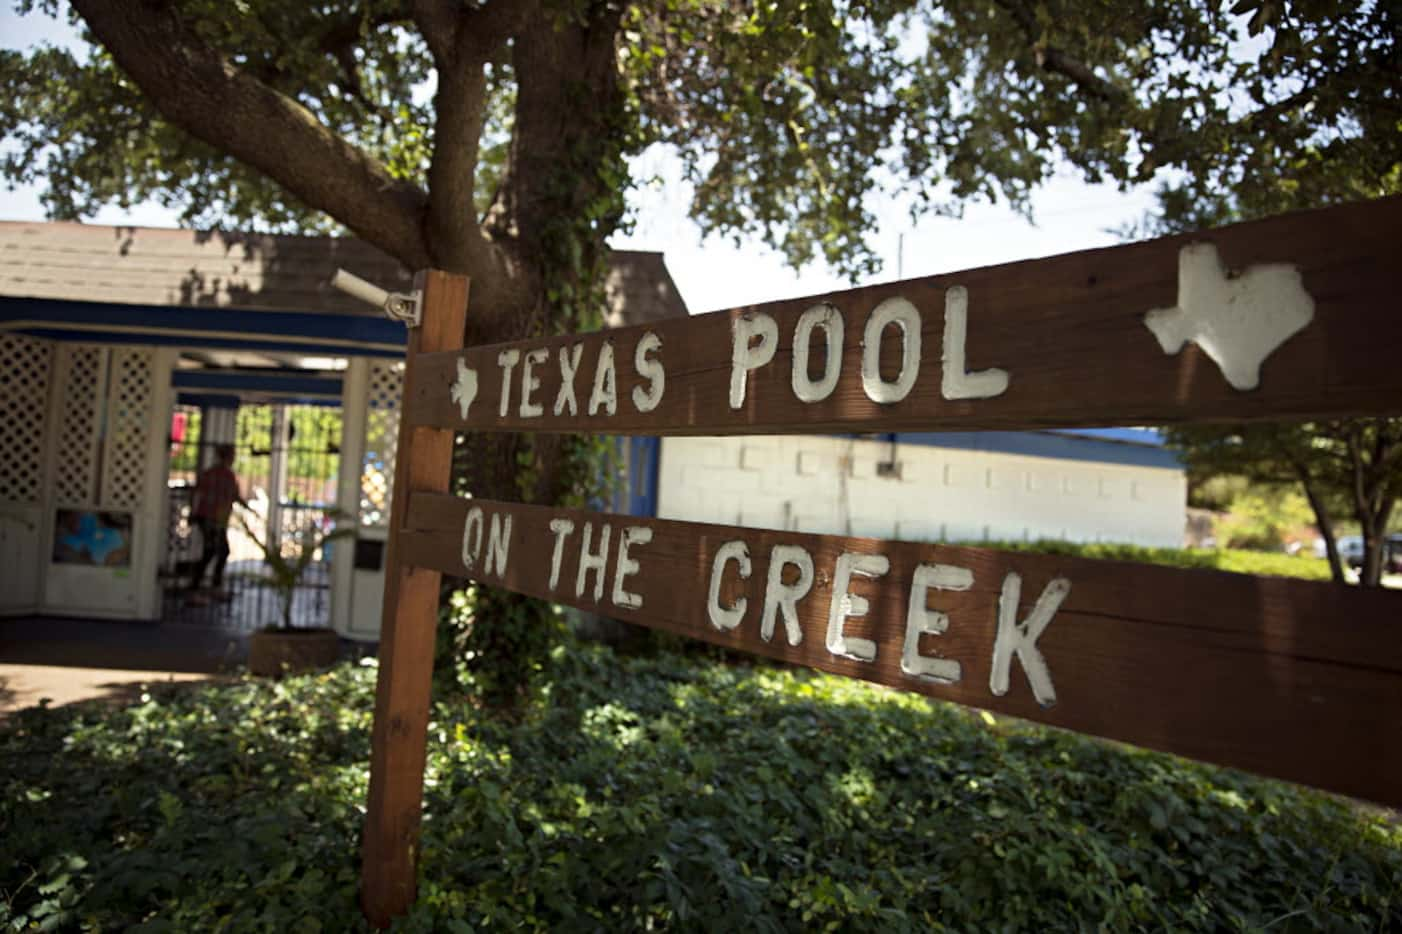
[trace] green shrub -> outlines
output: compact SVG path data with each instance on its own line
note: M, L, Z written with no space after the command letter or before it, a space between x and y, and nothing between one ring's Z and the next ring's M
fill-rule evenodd
M1304 495L1291 486L1272 486L1252 485L1239 492L1232 498L1226 514L1218 518L1214 525L1215 538L1223 546L1258 550L1280 550L1291 534L1311 526L1315 520L1315 515Z
M508 722L457 696L438 700L431 721L419 901L400 929L419 931L522 929L845 930L1291 929L1378 930L1402 927L1402 830L1379 815L1292 787L1015 722L831 676L722 664L672 655L623 659L602 648L570 645L553 653L547 688ZM327 931L359 929L356 890L375 670L345 666L323 675L159 693L126 709L31 710L0 728L0 928Z

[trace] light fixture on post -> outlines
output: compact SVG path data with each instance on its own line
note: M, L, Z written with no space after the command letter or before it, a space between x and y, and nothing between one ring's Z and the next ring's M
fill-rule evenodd
M380 308L390 319L404 322L407 327L417 327L421 324L420 294L418 290L408 293L389 292L343 269L338 269L329 284L353 297Z

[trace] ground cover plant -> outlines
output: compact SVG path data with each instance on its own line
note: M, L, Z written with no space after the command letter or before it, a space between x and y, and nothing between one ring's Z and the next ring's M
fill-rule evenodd
M509 721L456 696L438 699L431 728L419 902L401 928L416 931L523 929L843 930L1272 929L1380 930L1402 926L1402 831L1382 813L1275 783L1001 719L848 680L700 655L619 656L604 648L568 644L551 657L548 688ZM350 664L319 675L150 692L136 705L27 710L0 727L0 929L337 931L360 928L355 891L375 668Z

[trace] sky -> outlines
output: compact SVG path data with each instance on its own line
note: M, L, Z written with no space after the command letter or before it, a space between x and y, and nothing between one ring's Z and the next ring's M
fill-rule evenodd
M1138 219L1155 204L1148 186L1124 192L1110 185L1089 185L1065 170L1042 187L1032 199L1034 225L1005 206L970 204L962 219L926 218L912 225L905 200L890 197L871 202L877 220L868 238L884 259L884 270L870 282L920 277L1110 245L1120 241L1110 229ZM629 201L636 221L631 232L612 237L612 248L661 252L686 304L696 313L827 292L870 283L852 283L817 261L797 272L778 254L754 239L735 246L728 238L706 237L687 216L690 193L677 158L658 146L633 160L634 178L651 180L635 189ZM69 26L42 16L18 17L8 5L0 14L0 47L21 49L43 40L79 47ZM109 206L90 219L90 223L178 228L178 214L151 202L125 210ZM0 188L0 220L45 220L38 186L23 186L15 190Z

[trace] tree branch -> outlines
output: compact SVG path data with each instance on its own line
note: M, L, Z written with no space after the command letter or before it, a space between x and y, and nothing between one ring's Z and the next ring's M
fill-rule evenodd
M365 92L359 68L354 52L356 44L362 37L362 29L375 30L394 23L405 21L408 15L406 10L392 10L364 19L356 13L335 22L325 31L317 42L318 48L326 55L336 62L345 79L347 96L361 104L369 111L389 120L382 110Z
M411 7L413 19L424 39L436 63L440 68L452 59L456 50L459 30L462 24L463 7L452 0L412 0Z
M600 11L592 20L561 27L545 16L532 17L521 26L512 51L518 88L515 116L516 126L493 220L498 230L510 230L528 236L538 235L551 217L581 215L582 205L595 195L597 165L580 165L585 150L597 150L608 136L607 121L613 118L620 97L614 39L622 8L606 8L600 3ZM558 176L564 166L572 166L579 181L568 193L559 190Z
M135 0L74 0L74 7L127 74L170 122L268 176L306 204L339 220L358 235L416 269L429 265L430 252L422 221L428 200L416 185L393 178L377 161L327 129L303 106L231 65L218 50L208 45L172 11Z
M475 203L476 172L487 107L486 63L501 55L519 22L534 12L535 2L498 2L471 9L450 0L414 0L413 16L434 58L439 76L434 101L436 118L428 180L430 195L424 228L435 267L472 275L474 305L485 313L472 316L472 325L486 333L497 327L493 319L518 313L528 289L521 288L521 271L502 243L490 242L480 226Z
M1286 455L1297 475L1298 480L1302 484L1307 500L1315 515L1318 528L1325 542L1326 554L1330 568L1333 583L1343 585L1347 583L1342 561L1335 536L1333 520L1325 500L1316 487L1316 480L1304 458L1288 454Z
M1034 14L1024 5L1013 0L997 0L997 4L1015 21L1031 44L1037 65L1044 70L1068 78L1090 96L1107 103L1119 106L1125 106L1131 103L1131 95L1122 88L1096 75L1091 67L1061 50L1044 42Z
M434 103L437 118L434 131L432 156L428 176L430 199L426 220L428 237L433 246L435 262L448 271L467 271L472 253L482 248L484 239L477 220L474 196L476 167L486 108L486 85L485 62L474 55L455 55L449 66L440 65Z
M1130 101L1130 95L1122 88L1096 75L1090 67L1053 46L1041 46L1034 49L1034 54L1039 66L1048 71L1060 74L1070 79L1089 95L1105 102L1117 105L1127 105Z

